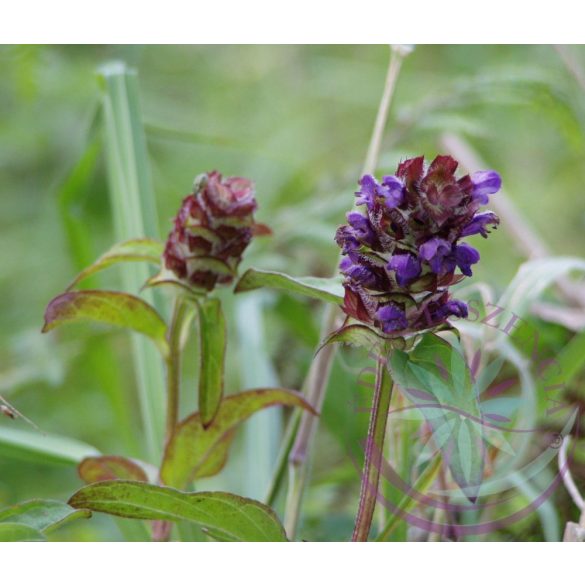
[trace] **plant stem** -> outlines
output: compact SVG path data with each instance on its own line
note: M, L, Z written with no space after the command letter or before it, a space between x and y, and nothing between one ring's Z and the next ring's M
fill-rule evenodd
M183 299L176 297L168 333L169 352L166 361L166 415L165 438L165 446L170 442L178 422L179 412L180 386L181 354L182 350L181 341L184 322L189 312L187 302ZM172 526L170 521L158 521L152 522L152 541L159 542L169 540Z
M371 526L378 493L379 478L384 446L384 440L393 384L387 368L386 358L379 357L377 362L375 390L365 451L359 506L352 537L352 541L367 541Z
M305 469L318 423L317 419L309 413L303 412L300 416L300 423L295 419L291 419L291 429L298 424L298 432L289 456L289 483L284 524L288 537L293 541L295 537L300 513L301 503L308 475ZM373 173L378 162L382 138L399 72L406 52L399 48L392 48L384 90L379 106L363 169L363 174ZM308 400L319 412L324 401L330 373L336 350L334 346L325 346L314 359L303 386ZM340 313L338 306L328 305L325 311L319 339L324 339L332 330ZM278 466L276 479L271 487L270 496L274 499L278 486L278 479L284 476L282 467Z
M180 381L181 355L181 337L184 319L187 313L187 303L183 300L177 297L174 307L168 335L169 349L169 353L166 361L167 369L167 389L166 396L167 404L165 438L165 444L171 439L178 421L179 409Z

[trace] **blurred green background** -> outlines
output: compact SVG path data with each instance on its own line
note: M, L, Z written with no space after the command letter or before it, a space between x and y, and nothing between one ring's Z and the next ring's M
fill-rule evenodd
M104 63L119 59L138 70L142 108L162 236L197 173L214 169L256 181L260 220L272 226L274 236L253 242L242 266L272 268L298 275L330 276L339 253L332 236L351 206L384 83L388 59L386 46L5 46L0 48L0 393L45 432L77 438L107 453L142 455L141 430L127 333L82 326L41 336L44 309L49 300L63 290L77 271L114 243L105 169L97 69ZM501 172L507 194L556 254L581 255L585 245L585 94L557 51L551 46L418 46L403 62L378 169L389 174L401 158L422 153L431 158L440 151L440 136L447 131L464 135L491 167ZM225 292L229 321L228 391L236 391L269 379L296 389L301 384L318 341L322 305L268 291L234 300ZM355 376L364 360L344 351L336 360L314 457L311 488L305 501L304 538L346 540L351 530L359 479L348 453L363 436L367 420L351 408L356 398ZM280 412L250 422L242 433L227 471L209 484L262 498L282 423ZM81 484L73 467L27 462L0 453L0 507L32 497L66 499ZM501 291L525 258L517 252L507 226L477 243L483 258L474 275ZM77 540L119 540L119 527L107 517L96 517L90 522L79 522L61 531L58 538ZM541 529L533 518L503 538L541 539ZM194 408L195 398L188 391L194 368L187 358L184 413ZM117 286L120 274L116 267L99 279L100 286ZM585 66L585 49L568 47L571 58ZM30 428L23 422L0 418L0 427Z

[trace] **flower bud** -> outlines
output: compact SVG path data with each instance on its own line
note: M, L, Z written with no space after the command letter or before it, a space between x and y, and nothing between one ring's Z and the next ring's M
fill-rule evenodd
M244 251L254 235L264 235L270 233L269 227L254 222L253 214L257 207L254 186L250 180L238 177L223 178L219 172L213 171L197 177L194 183L194 191L183 200L181 207L174 220L174 226L168 237L163 257L166 268L174 272L176 276L190 286L207 291L211 290L217 285L226 285L231 283L235 276Z

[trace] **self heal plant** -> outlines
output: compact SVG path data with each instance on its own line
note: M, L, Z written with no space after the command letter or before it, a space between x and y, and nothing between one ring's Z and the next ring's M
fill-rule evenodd
M297 406L317 414L299 392L280 388L262 388L244 391L224 397L224 367L226 343L226 325L220 300L214 294L215 287L231 285L244 251L255 235L268 234L271 230L253 220L257 205L253 183L243 177L223 177L217 170L196 177L193 193L184 198L165 244L149 239L135 239L117 244L75 278L66 291L51 301L46 309L44 333L66 323L87 320L125 327L148 337L155 343L166 368L166 429L163 458L159 465L119 456L96 456L85 458L78 467L79 475L88 485L71 497L70 506L130 518L153 521L153 539L162 541L170 537L171 521L182 520L198 523L211 538L223 540L286 540L285 532L273 511L259 502L225 492L187 492L194 480L215 475L224 467L238 425L259 410L275 405ZM137 296L125 292L97 290L73 290L84 278L122 261L146 261L158 267L159 273L145 282L144 288L157 287L170 292L173 303L172 316L168 325L155 308ZM198 411L180 420L181 365L188 336L195 331L199 334Z
M444 325L449 317L467 317L466 304L451 297L449 287L472 274L472 266L480 260L479 252L461 238L478 234L486 238L490 228L498 225L499 219L492 211L478 212L479 208L488 201L488 196L498 191L502 182L495 171L481 172L457 178L455 174L458 164L451 156L437 156L426 169L423 156L401 162L395 175L385 176L380 183L369 174L362 177L356 203L366 212L353 211L347 214L347 224L337 229L336 240L344 255L339 268L345 278L343 285L345 290L343 310L350 317L370 325L390 336L407 336L422 330Z
M359 182L356 204L366 212L352 211L347 214L347 224L337 229L336 239L343 256L339 268L344 277L344 295L343 310L347 316L346 323L330 337L329 341L344 341L355 337L356 321L370 340L375 339L378 354L375 389L365 453L360 500L353 537L357 541L367 541L375 508L392 385L388 370L388 352L393 348L413 348L422 332L431 333L449 327L448 318L466 318L469 309L465 303L452 297L449 287L472 275L472 268L480 259L479 252L461 239L478 234L486 238L491 227L497 227L499 219L492 211L478 211L501 186L500 176L494 171L483 171L457 178L455 174L458 164L451 156L438 156L426 167L424 156L403 161L398 167L395 175L384 176L380 182L370 175L364 175Z

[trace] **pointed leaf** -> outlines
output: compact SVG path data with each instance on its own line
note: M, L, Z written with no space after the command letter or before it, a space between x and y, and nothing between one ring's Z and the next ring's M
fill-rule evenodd
M294 391L282 389L259 389L251 390L227 397L221 403L216 417L206 429L203 425L199 413L194 414L180 423L166 449L161 470L161 477L165 484L182 489L193 479L210 476L220 471L224 464L227 451L233 437L233 432L239 424L261 409L276 405L297 406L316 414L310 404L306 402L302 395Z
M46 539L42 533L24 524L14 523L0 523L0 542L16 542L45 541Z
M223 395L224 366L226 343L226 328L225 319L219 299L213 298L199 304L200 361L199 390L199 410L204 427L212 422L216 414Z
M61 526L66 523L79 518L87 518L91 516L91 511L82 509L78 510L62 502L50 500L31 500L29 501L20 503L6 509L0 510L0 527L5 523L16 523L25 525L37 531L45 533L53 530Z
M119 456L101 456L99 457L89 457L84 459L78 466L78 472L82 480L88 484L97 482L117 479L126 480L132 480L144 482L148 482L148 477L144 467L129 459Z
M249 291L265 287L278 289L299 294L324 301L339 304L343 302L344 294L344 290L341 281L341 277L327 278L307 277L293 277L286 274L273 271L258 270L252 268L247 270L238 282L235 288L236 293Z
M195 523L228 541L267 542L286 541L286 534L274 512L268 507L254 500L223 492L186 493L170 488L129 481L108 481L86 486L73 495L69 502L71 506L123 517L147 520L188 521Z
M67 292L84 279L117 263L128 261L142 261L149 262L155 265L160 265L164 247L162 243L156 240L147 238L129 240L116 244L100 257L91 265L78 274L66 289Z
M157 312L148 304L138 297L120 292L93 290L69 292L60 295L51 301L45 312L45 324L42 331L47 332L65 323L72 323L80 321L94 321L132 329L151 338L163 353L167 353L166 332L166 324Z

